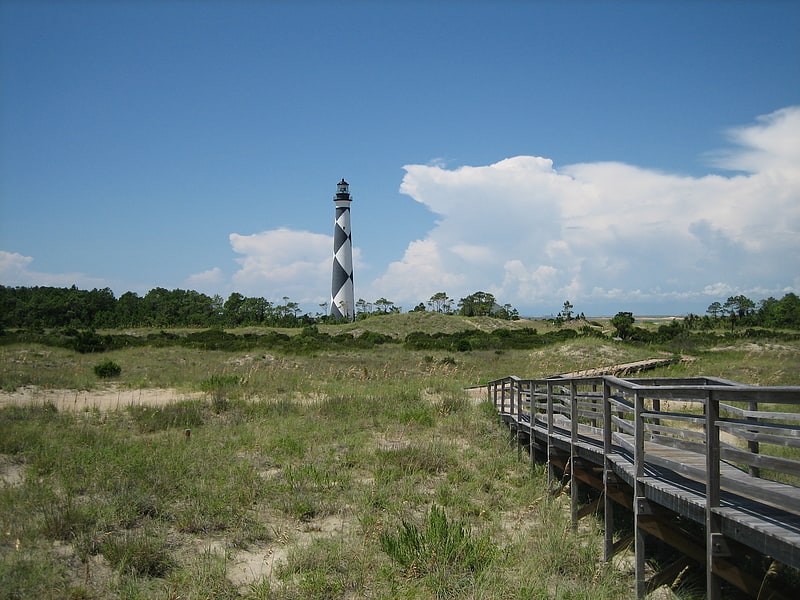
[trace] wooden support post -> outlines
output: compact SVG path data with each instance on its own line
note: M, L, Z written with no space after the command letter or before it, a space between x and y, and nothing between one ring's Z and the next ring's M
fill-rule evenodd
M511 394L510 401L511 405L510 408L510 412L514 420L518 422L519 418L519 381L515 380L511 380L510 393Z
M614 550L613 545L613 537L615 528L613 502L608 490L613 474L613 465L610 456L612 452L612 440L610 395L610 386L604 380L602 401L603 415L603 453L604 459L603 482L604 517L604 543L603 560L607 562L612 559Z
M515 424L515 443L517 454L517 461L521 460L521 445L520 441L521 431L521 404L522 400L521 387L521 381L516 379L513 381L512 394L512 413L513 421Z
M553 409L553 381L547 381L547 398L546 402L547 406L547 462L547 480L548 490L552 489L552 483L554 476L552 463L553 451L552 443L554 430Z
M501 425L503 421L500 403L502 402L502 387L503 383L496 381L492 383L492 401L494 406L497 413L498 419Z
M533 472L535 465L535 405L535 381L529 381L529 418L530 416L529 425L529 455L531 464L531 468Z
M758 455L760 451L759 446L759 442L756 440L748 440L747 445L750 452L756 455ZM750 465L747 470L751 476L758 478L760 477L760 468L757 466ZM753 401L748 402L748 410L753 411L758 411L758 403ZM758 422L758 418L752 417L754 422ZM751 417L747 417L749 421Z
M706 576L707 600L720 600L721 596L720 582L715 572L717 557L724 554L724 542L722 537L720 520L714 509L720 506L720 447L719 430L717 424L719 417L719 402L713 391L708 391L705 408L706 418L706 520Z
M652 401L652 406L653 404L652 410L657 413L661 411L661 402L660 398L654 398ZM660 425L661 421L661 420L657 418L653 421L655 425Z
M637 391L634 397L634 466L635 476L633 505L634 509L635 555L635 567L636 595L637 599L645 598L646 592L645 559L645 531L640 526L640 519L645 512L646 500L644 493L644 486L641 480L644 476L645 454L645 441L644 421L642 414L644 410L644 397Z
M571 526L573 531L577 531L578 525L579 499L579 482L576 476L579 467L577 453L578 431L578 414L577 385L575 380L570 381L570 463L571 467L570 480L571 520Z

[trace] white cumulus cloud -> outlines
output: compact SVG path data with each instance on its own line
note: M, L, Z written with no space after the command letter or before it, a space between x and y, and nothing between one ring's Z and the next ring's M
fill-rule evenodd
M109 286L109 282L103 279L89 276L83 273L72 272L66 273L51 273L35 271L30 268L35 258L17 253L0 250L0 284L8 286L40 286L67 287L75 285L81 288L104 288Z
M728 151L716 153L716 164L723 168L754 173L776 170L796 170L800 164L800 144L797 139L800 134L800 107L795 106L782 109L759 117L755 125L732 128L727 132L728 138L738 147Z
M580 304L598 307L625 302L664 305L678 301L697 304L696 312L728 293L780 294L800 286L800 107L790 107L759 118L756 123L729 131L734 147L718 155L717 165L734 171L728 176L688 177L649 170L626 164L605 162L576 164L557 168L546 157L518 156L489 165L447 169L442 164L407 165L400 190L438 215L437 223L424 239L411 242L403 258L391 264L374 286L402 304L424 301L439 290L457 298L478 290L491 291L500 301L542 312L556 312L565 298L580 308Z
M286 296L302 304L326 302L330 287L333 241L331 236L303 231L281 228L248 235L233 233L229 236L232 249L241 256L236 259L240 269L232 276L233 288L244 295L277 299ZM354 264L359 265L360 251L353 248Z
M219 292L222 288L226 286L226 277L223 271L218 266L214 268L189 276L186 281L189 288L200 292L209 293L213 295Z

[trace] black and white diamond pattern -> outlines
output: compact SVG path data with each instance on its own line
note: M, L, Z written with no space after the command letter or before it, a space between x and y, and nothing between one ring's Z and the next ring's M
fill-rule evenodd
M353 321L355 315L353 277L352 244L350 221L350 199L349 194L337 194L336 200L336 210L334 230L334 252L332 270L332 287L330 313L333 317Z

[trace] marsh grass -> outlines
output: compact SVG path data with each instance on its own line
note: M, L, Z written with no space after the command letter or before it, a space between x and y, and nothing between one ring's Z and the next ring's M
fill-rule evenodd
M123 367L118 385L167 387L206 393L205 397L161 406L135 406L107 411L68 412L44 403L0 408L0 469L13 468L21 474L16 483L0 483L0 598L352 598L630 598L633 581L599 562L598 526L587 519L579 532L572 532L564 502L545 500L545 470L518 459L491 406L467 394L463 388L510 374L535 377L652 356L653 348L622 346L592 338L532 351L470 352L406 351L394 343L367 351L296 356L192 350L178 347L114 350L106 356ZM5 390L19 383L64 388L96 384L92 358L61 349L0 347L0 384ZM753 360L752 346L699 353L695 362L663 372L714 374L747 382L746 373L755 373L762 383L798 384L798 344L779 350L773 372L769 371L769 348ZM235 568L244 549L275 563L270 575L255 572L235 582ZM342 523L334 532L325 528L330 518Z

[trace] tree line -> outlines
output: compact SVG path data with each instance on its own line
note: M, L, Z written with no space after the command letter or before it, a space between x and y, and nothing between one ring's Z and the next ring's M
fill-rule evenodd
M740 300L727 305L733 310L727 314L690 315L653 328L638 327L633 312L619 312L610 321L613 331L604 331L602 324L573 316L572 305L568 300L555 323L579 322L579 327L561 328L541 334L531 327L484 332L473 328L451 334L414 331L401 340L367 330L357 334L344 332L333 335L319 331L313 317L300 314L296 304L286 299L281 305L233 294L225 301L189 291L155 289L143 297L125 294L117 301L109 290L80 291L75 288L5 288L0 285L0 344L33 343L70 348L84 354L144 345L157 347L177 345L200 349L227 350L273 349L291 353L311 353L327 349L368 348L387 343L403 343L408 349L456 351L533 348L579 336L621 339L632 343L665 345L675 350L717 343L720 337L731 338L800 340L800 298L790 293L779 300L767 299L752 307ZM505 315L512 319L514 313L497 304L483 291L459 300L459 314ZM222 327L268 323L287 326L298 325L299 333L290 336L272 329L258 334L247 330L237 333L226 332ZM126 332L98 334L95 329L108 329L152 325L162 328L160 332L142 336ZM450 300L445 296L431 298L430 310L444 313ZM399 307L392 308L379 303L378 313L399 312ZM185 326L191 331L176 333L169 328ZM359 318L368 318L376 312L367 312ZM728 327L729 322L747 327Z
M731 296L724 302L713 302L707 309L707 314L702 317L695 315L686 316L692 328L701 329L709 329L721 323L729 324L732 328L740 326L800 329L800 297L793 293L788 293L780 299L772 297L761 300L757 303L743 295Z
M178 327L204 328L211 327L267 326L299 328L330 321L326 304L321 304L321 311L314 315L301 312L299 304L284 296L281 302L272 302L260 297L247 297L234 291L227 299L190 290L155 288L142 296L129 291L116 298L110 288L82 290L75 287L10 287L0 285L0 328L54 328L103 329L149 327L165 328ZM681 321L681 327L697 331L727 328L762 327L776 329L800 329L800 299L795 293L788 293L779 299L771 297L755 302L743 295L733 296L724 301L712 302L703 316L689 314ZM412 308L411 312L427 311L465 316L488 316L509 320L519 319L519 311L509 304L500 305L493 294L479 290L456 301L445 292L439 292ZM360 299L356 302L356 318L363 319L377 315L402 312L402 308L385 297L371 302ZM555 320L558 324L576 320L586 320L582 313L575 317L573 304L567 299ZM633 317L633 313L619 313L623 333L630 333L624 324Z
M745 337L761 337L766 330L777 334L776 330L800 330L800 299L795 293L789 293L779 300L772 297L762 300L757 304L744 296L730 297L725 303L715 302L710 305L706 315L701 316L690 313L682 319L676 319L653 330L634 326L636 320L632 312L619 311L610 321L617 337L625 340L652 343L662 343L691 333L708 334L719 329L742 330ZM796 340L797 334L793 333L783 337Z
M225 300L219 295L211 296L192 290L156 288L141 296L134 292L126 292L117 299L110 288L83 290L76 287L12 287L0 285L0 328L50 328L105 329L145 327L169 328L174 327L238 327L243 326L302 327L331 321L326 304L320 305L321 311L314 315L302 312L299 304L284 296L281 302L273 302L260 297L250 297L234 292ZM479 291L456 302L444 292L437 292L425 303L420 303L412 311L431 311L468 316L493 316L503 319L519 319L518 311L509 304L499 305L492 294ZM376 315L402 312L402 308L386 298L380 298L371 303L360 298L356 304L358 320Z

